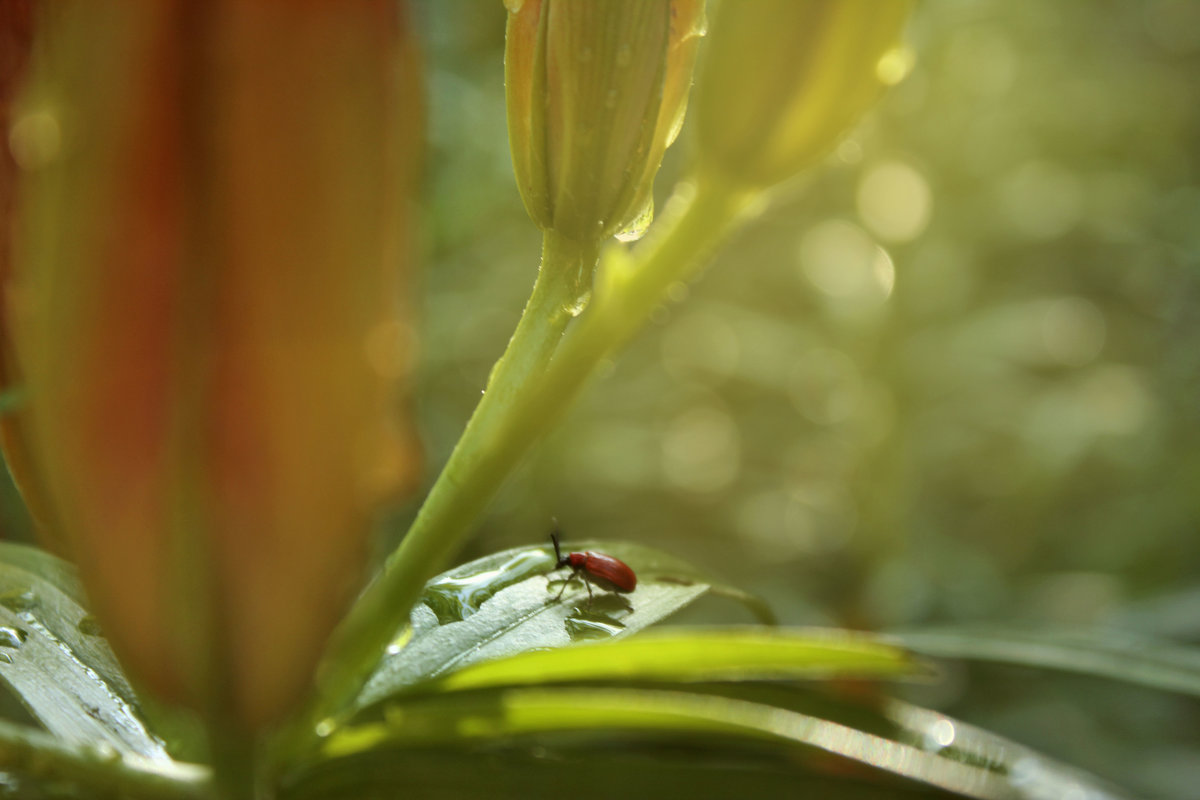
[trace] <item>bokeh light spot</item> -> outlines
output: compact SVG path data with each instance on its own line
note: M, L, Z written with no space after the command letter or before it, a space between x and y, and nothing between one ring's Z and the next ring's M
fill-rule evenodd
M923 232L929 223L932 207L931 191L924 177L910 165L897 161L888 161L875 166L866 173L859 184L857 194L857 208L860 216L870 230L883 239L894 242L905 242L913 240Z
M899 46L884 53L876 65L876 74L879 80L886 86L894 86L899 83L910 74L916 62L916 52L909 46Z
M25 114L11 125L8 136L10 153L18 166L22 169L31 171L46 166L58 157L62 146L62 133L58 117L49 111L40 110Z
M940 749L950 746L956 738L956 731L953 721L942 717L930 725L926 732L926 744L929 749Z
M799 246L799 262L802 273L818 290L833 298L859 300L884 299L890 294L894 280L894 270L889 257L862 228L845 220L835 219L823 221L812 227L802 236Z

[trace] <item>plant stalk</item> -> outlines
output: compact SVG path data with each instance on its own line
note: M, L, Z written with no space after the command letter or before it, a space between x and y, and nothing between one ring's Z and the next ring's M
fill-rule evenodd
M516 412L523 388L531 384L546 368L591 281L598 253L598 243L582 243L547 232L543 240L542 260L534 288L506 350L491 371L482 398L404 540L357 601L334 636L329 655L318 676L318 713L308 713L303 724L308 730L350 701L399 629L403 627L425 581L445 565L512 466L497 444L505 439L503 432Z
M664 300L670 287L695 275L714 247L744 220L751 196L714 182L700 182L693 191L675 197L657 227L657 234L635 250L628 264L610 258L608 270L599 277L593 302L565 338L559 341L584 282L572 286L563 278L570 270L547 271L553 259L566 260L562 242L547 235L538 282L506 352L494 368L487 389L463 435L404 540L352 608L335 639L319 680L322 692L309 726L343 711L407 619L427 580L447 563L489 501L528 450L562 414L603 360L625 343Z

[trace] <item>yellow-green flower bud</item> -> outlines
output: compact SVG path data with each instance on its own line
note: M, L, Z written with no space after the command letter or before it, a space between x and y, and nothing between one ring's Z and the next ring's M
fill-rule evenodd
M704 29L702 0L505 0L509 11L506 41L506 82L509 135L517 181L528 212L541 228L578 241L595 242L615 234L639 217L649 201L651 187L663 154L682 122L698 37Z
M884 86L895 79L883 60L897 45L912 6L911 0L726 0L717 11L698 78L695 105L700 170L719 174L725 181L748 187L767 187L795 175L818 160L875 100Z

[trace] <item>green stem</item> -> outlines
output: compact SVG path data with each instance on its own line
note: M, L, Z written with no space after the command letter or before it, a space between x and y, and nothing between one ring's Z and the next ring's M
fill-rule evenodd
M689 280L706 264L710 252L744 221L752 197L717 183L700 183L691 196L675 197L676 208L668 208L656 234L644 247L634 251L632 261L613 259L598 278L594 307L565 339L548 371L522 408L523 413L510 435L523 437L546 426L571 403L600 363L619 349L637 332L658 306L663 305L671 287Z
M264 765L258 758L259 750L255 736L246 732L238 722L226 722L217 716L209 716L206 721L208 725L210 761L213 771L214 796L223 800L262 800L273 796L261 779Z
M593 304L560 345L558 338L569 316L561 314L569 294L559 280L542 286L554 248L563 244L547 235L542 274L506 353L496 365L483 399L409 532L375 581L363 592L340 629L320 678L323 694L309 724L344 709L408 617L426 582L451 557L475 520L525 453L565 410L603 359L627 341L663 300L671 286L692 277L716 245L744 218L748 196L714 183L701 183L690 197L677 197L658 224L658 234L635 251L633 261L625 267L615 263L599 278Z
M389 558L380 574L356 602L337 633L320 676L321 713L307 717L306 724L314 724L352 699L392 638L407 621L409 609L418 598L425 582L446 564L514 464L502 445L509 420L518 412L521 394L547 367L567 324L579 308L582 294L590 284L598 252L598 244L577 242L547 231L543 241L542 264L532 293L507 349L492 370L483 395L464 432L401 545Z

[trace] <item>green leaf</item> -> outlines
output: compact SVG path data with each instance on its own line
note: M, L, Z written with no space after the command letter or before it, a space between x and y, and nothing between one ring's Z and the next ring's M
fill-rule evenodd
M1091 800L1104 800L1127 797L1120 790L1080 769L1060 763L1020 744L928 709L897 701L890 701L885 708L885 715L901 729L896 739L960 763L980 765L1004 777L1007 792L1000 796L1040 800L1044 798L1087 798Z
M571 682L638 681L672 681L691 682L852 678L894 679L930 676L930 672L906 652L865 634L836 630L801 629L789 630L750 628L723 630L683 629L650 631L636 638L554 650L532 651L467 667L439 679L431 688L438 691Z
M1082 630L1066 628L956 627L895 633L894 641L928 656L999 662L1043 669L1052 669L1091 675L1137 684L1164 691L1200 696L1200 650L1114 629Z
M688 564L660 551L626 543L586 543L577 546L603 551L629 564L638 574L638 589L626 595L596 590L591 602L581 578L563 586L571 572L555 569L555 559L548 547L520 548L497 553L451 570L428 583L424 595L411 616L411 628L394 643L360 695L359 708L418 683L435 679L471 665L537 649L557 648L579 641L616 639L650 626L717 587L724 595L747 597L704 577ZM556 600L559 590L566 588L560 600Z
M85 605L84 594L74 566L46 551L36 547L4 542L0 542L0 562L33 573L41 580L48 583L79 605Z
M758 772L783 770L799 776L822 768L852 779L876 771L974 798L1034 798L1084 796L1098 800L1119 796L1095 779L1051 761L1026 748L976 730L934 712L899 704L884 703L891 726L885 735L773 705L710 693L643 689L551 687L505 689L401 699L389 706L382 720L343 728L327 738L321 753L332 762L386 752L390 757L414 748L484 748L491 753L517 752L524 748L552 761L582 754L586 763L598 754L667 752L683 746L700 773L709 760L743 764L748 787ZM488 796L513 796L517 787L495 785ZM823 759L835 756L857 765L849 768ZM638 786L630 786L631 794L650 796ZM329 764L312 766L317 772Z
M149 733L136 710L136 697L96 624L81 603L71 568L57 558L31 547L6 543L0 545L0 677L44 728L66 742L94 746L102 742L122 755L135 755L152 759L167 759L163 744Z
M197 800L211 796L209 770L201 766L119 752L108 744L98 743L90 745L70 744L45 732L0 721L0 797L76 797L89 799L116 798L123 800Z

